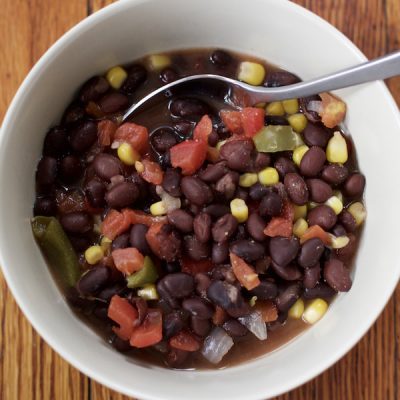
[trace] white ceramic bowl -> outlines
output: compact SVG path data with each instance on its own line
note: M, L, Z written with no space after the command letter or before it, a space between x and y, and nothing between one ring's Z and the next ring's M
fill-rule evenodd
M357 146L360 167L367 177L366 201L369 214L357 260L351 292L339 296L319 323L279 350L255 360L230 369L215 371L174 371L137 363L112 349L73 314L61 296L33 239L29 225L34 197L34 173L45 131L58 121L63 110L80 84L89 77L114 65L127 62L145 54L172 49L210 46L232 49L259 56L296 73L306 79L363 61L365 57L352 43L330 25L311 13L289 2L269 0L198 0L134 0L117 2L80 23L54 44L31 71L15 97L4 121L0 138L0 259L7 282L20 307L41 336L70 363L94 379L118 391L143 399L225 399L234 400L267 398L285 392L316 376L344 355L363 335L379 315L397 284L400 272L398 241L400 189L396 164L400 147L400 122L398 110L386 88L380 81L339 92L348 104L347 124Z

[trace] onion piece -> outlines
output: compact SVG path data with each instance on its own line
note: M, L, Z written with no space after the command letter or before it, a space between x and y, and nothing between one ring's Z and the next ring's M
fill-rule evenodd
M169 194L159 185L157 185L156 188L156 192L160 197L164 205L167 212L168 212L181 208L181 201L179 197L174 197Z
M204 339L203 347L201 351L203 356L210 362L217 365L228 352L234 344L232 338L227 334L225 330L219 327L215 327L208 336Z
M321 112L322 108L322 101L315 100L311 100L307 105L307 109L310 111L317 112L318 114Z
M243 317L238 318L239 322L241 323L260 340L266 340L267 338L267 331L265 322L264 322L261 314L259 311L255 311L250 314Z

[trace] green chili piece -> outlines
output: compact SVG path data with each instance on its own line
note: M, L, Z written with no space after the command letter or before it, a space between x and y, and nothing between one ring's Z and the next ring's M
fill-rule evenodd
M141 287L147 284L153 283L157 280L158 276L157 270L150 257L145 255L144 260L144 265L139 271L134 273L127 278L127 284L128 288L134 288Z
M145 300L156 300L159 298L157 290L155 284L148 284L143 287L143 288L138 290L137 293L138 296Z
M67 236L58 220L54 217L36 216L38 217L33 218L31 224L33 233L36 240L44 255L48 261L50 266L54 269L57 275L61 280L62 283L68 286L74 286L79 278L81 274L80 268L77 256Z
M276 152L293 150L304 143L302 140L300 135L293 130L291 126L287 125L268 125L261 129L253 138L254 143L257 151L264 152Z

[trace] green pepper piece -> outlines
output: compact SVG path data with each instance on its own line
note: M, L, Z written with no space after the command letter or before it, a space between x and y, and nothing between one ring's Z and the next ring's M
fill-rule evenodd
M148 284L143 287L143 288L138 290L137 293L138 296L145 300L158 300L159 298L157 290L155 284Z
M157 270L150 257L145 255L144 260L144 265L139 271L134 273L127 278L127 284L128 288L134 288L141 287L147 284L153 283L157 280L158 276Z
M68 286L74 286L79 278L81 274L80 268L77 256L67 236L58 220L54 217L36 216L31 222L32 230L38 244L49 263L50 267L55 268L56 276L60 278L62 283Z
M261 129L253 138L254 143L257 151L264 152L276 152L293 150L300 145L304 144L300 135L293 130L291 126L287 125L268 125Z

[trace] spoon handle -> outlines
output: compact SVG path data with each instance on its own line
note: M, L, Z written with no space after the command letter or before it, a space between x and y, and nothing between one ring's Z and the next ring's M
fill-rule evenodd
M273 100L280 100L290 98L306 97L315 94L352 86L371 81L383 79L397 75L400 75L400 51L397 51L381 57L352 67L347 68L337 72L323 76L319 78L285 87L281 87L272 94ZM259 97L263 96L259 90Z

